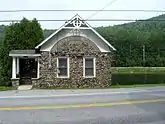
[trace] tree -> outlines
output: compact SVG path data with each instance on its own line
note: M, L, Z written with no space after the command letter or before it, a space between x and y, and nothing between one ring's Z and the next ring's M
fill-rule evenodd
M0 67L1 65L0 72L0 85L9 85L10 83L11 73L12 61L10 56L9 58L9 53L11 50L22 49L34 49L35 46L41 42L44 38L44 37L40 24L36 21L38 20L34 19L31 21L25 18L24 18L19 22L21 23L13 23L9 26L6 28L3 43L1 44L0 53Z
M114 62L113 60L112 66L116 66L121 67L126 66L150 66L148 67L154 66L152 67L159 66L164 67L165 65L165 22L163 21L135 21L137 22L133 22L125 24L113 26L103 27L96 28L97 31L108 41L117 49L113 55L113 56ZM165 19L165 14L157 17L152 18L149 20L158 20Z

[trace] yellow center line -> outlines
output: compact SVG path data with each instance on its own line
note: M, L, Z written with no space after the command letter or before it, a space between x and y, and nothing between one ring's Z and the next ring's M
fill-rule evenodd
M127 101L116 102L106 103L100 103L84 104L79 104L63 105L58 105L50 106L52 105L46 106L34 106L18 107L2 107L1 106L0 111L9 110L28 110L43 109L53 109L68 108L75 108L90 107L100 107L109 106L124 105L135 104L148 103L163 102L165 102L165 99L155 99L153 100L143 100Z

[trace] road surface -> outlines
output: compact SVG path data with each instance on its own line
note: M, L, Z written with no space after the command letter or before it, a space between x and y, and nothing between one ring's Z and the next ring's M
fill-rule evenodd
M132 89L134 88L124 89L112 89L78 90L42 90L20 91L10 91L0 92L0 124L138 124L165 124L165 87L155 87L153 88L140 88Z

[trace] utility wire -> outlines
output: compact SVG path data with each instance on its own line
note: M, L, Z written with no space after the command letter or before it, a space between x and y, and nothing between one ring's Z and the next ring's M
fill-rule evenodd
M165 21L165 19L154 19L142 20L138 19L140 20L132 19L93 19L87 20L89 19L85 20L81 20L84 21L98 21L96 22L101 21L108 21L106 22L111 21L143 21L147 22L160 21ZM36 21L45 22L53 22L66 21L70 21L72 20L62 19L52 19L40 20L40 19ZM19 22L22 20L0 20L0 22Z
M117 10L119 9L114 9L100 10L96 9L86 10L80 10L82 9L78 10L80 9L76 10L68 10L62 9L64 10L60 9L62 10L48 10L42 9L44 10L40 9L42 10L0 10L0 13L10 13L25 12L68 12L66 11L70 12L74 12L77 11L82 12L80 11L85 12L93 12L97 11L102 12L108 12L109 11L116 12L120 11L118 12L165 12L165 10L127 10L123 9Z
M112 0L103 7L97 11L87 18L88 19L89 19L100 12L100 11L105 9L107 7L111 5L118 0Z

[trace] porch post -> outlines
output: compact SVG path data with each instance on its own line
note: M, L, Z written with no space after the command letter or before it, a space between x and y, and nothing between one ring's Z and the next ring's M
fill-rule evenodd
M17 74L19 74L20 67L18 66L20 66L19 63L19 58L17 56Z
M39 63L39 59L38 57L37 68L37 78L39 78L40 72L39 74L40 69L39 71L40 66Z
M16 78L16 57L13 57L12 66L12 77L13 79Z

